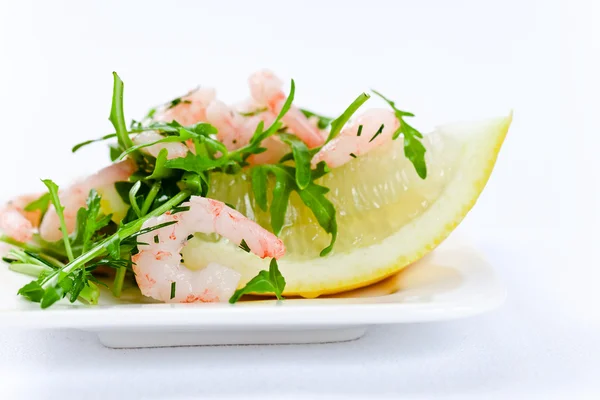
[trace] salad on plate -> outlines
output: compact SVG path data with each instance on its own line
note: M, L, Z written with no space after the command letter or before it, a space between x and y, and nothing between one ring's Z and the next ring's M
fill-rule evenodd
M109 291L119 298L125 289L137 286L144 296L164 303L237 302L245 295L296 296L311 298L362 287L386 278L427 254L443 241L471 209L486 184L512 119L512 115L477 122L446 124L425 135L412 124L413 115L379 92L361 93L335 117L324 116L294 104L296 88L293 79L286 95L283 82L269 70L253 73L249 79L250 99L230 106L219 100L214 89L202 86L149 111L144 118L128 123L123 110L123 82L115 72L110 119L114 132L76 145L73 152L96 142L108 142L111 163L69 185L59 186L50 179L43 179L43 192L19 196L0 208L0 240L5 243L3 260L11 271L32 276L33 280L20 288L17 294L46 308L60 301L79 301L93 305ZM380 99L381 107L366 109L363 105L373 97Z

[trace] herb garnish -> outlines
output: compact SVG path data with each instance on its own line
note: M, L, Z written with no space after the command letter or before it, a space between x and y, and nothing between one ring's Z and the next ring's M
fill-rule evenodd
M380 93L372 89L372 92L387 102L394 111L395 115L400 122L400 127L393 135L394 141L402 134L404 138L404 152L407 159L411 161L418 175L424 180L427 176L427 168L424 155L425 155L426 150L420 140L424 137L420 132L406 122L404 117L414 117L413 113L400 110L395 106L395 102L390 100Z

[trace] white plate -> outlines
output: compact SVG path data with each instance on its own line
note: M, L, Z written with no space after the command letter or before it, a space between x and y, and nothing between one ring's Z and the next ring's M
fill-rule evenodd
M502 304L506 295L488 263L469 246L450 238L430 255L392 277L369 287L319 299L289 299L282 302L271 300L256 300L235 304L145 304L136 288L129 289L119 302L108 294L103 295L103 303L97 306L58 304L46 310L15 295L18 288L31 279L12 272L0 264L0 327L69 328L96 332L104 345L110 347L142 347L229 344L264 344L330 342L356 339L362 336L369 325L378 324L423 322L453 319L476 315L495 308Z

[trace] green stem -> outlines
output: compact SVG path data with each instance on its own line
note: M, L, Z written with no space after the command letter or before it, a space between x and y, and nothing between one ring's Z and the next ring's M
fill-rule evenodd
M14 239L6 235L0 235L0 241L27 251L38 253L42 253L46 250L39 246L31 244L32 243L25 243L17 241Z
M86 253L84 253L61 269L46 277L42 283L44 289L55 285L58 281L60 276L63 276L78 268L82 268L85 264L107 252L107 245L114 240L122 240L139 231L142 227L143 223L152 217L158 216L184 201L188 197L190 196L191 192L186 190L179 193L173 197L168 201L145 216L130 223L124 226L117 232L96 245Z
M156 197L161 187L161 181L156 181L152 186L148 194L145 199L141 210L142 216L145 216L148 212Z
M88 283L81 292L78 296L79 300L84 300L88 303L93 305L97 304L100 293L98 286L92 282L88 282Z
M113 85L113 91L111 109L109 118L115 129L120 146L124 151L135 145L129 136L127 127L125 122L125 118L123 108L123 98L124 84L116 72L113 72L113 76L114 80ZM138 164L141 160L141 155L137 152L132 153L132 157Z
M112 292L115 297L120 297L122 292L123 285L126 272L126 268L125 267L121 267L116 270L116 272L112 288Z
M49 267L35 264L23 263L11 263L8 268L12 271L16 272L37 278L44 272L49 272L54 271Z

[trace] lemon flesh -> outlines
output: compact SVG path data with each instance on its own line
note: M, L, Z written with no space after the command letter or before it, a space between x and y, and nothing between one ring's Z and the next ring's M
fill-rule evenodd
M488 180L512 119L510 116L476 122L451 124L439 127L424 138L428 176L422 181L404 155L402 139L395 141L333 170L317 182L331 189L328 197L337 208L338 238L332 253L325 257L319 257L319 252L329 244L330 237L318 224L311 211L303 205L296 193L292 193L284 227L280 235L287 248L286 256L279 261L279 267L286 280L285 295L297 295L311 297L353 289L381 280L422 257L443 241L471 209ZM268 269L268 260L262 260L224 239L204 237L190 240L183 253L188 268L201 268L212 261L231 267L241 273L240 287L263 269ZM244 171L236 175L213 174L210 193L206 196L231 204L239 211L269 230L270 224L269 214L259 209L252 194L249 174Z

